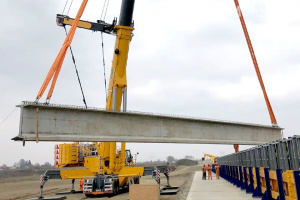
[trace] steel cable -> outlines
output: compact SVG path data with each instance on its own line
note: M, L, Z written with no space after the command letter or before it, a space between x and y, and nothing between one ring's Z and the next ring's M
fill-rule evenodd
M101 35L102 47L102 57L103 63L104 77L105 90L106 98L106 102L107 100L107 88L106 77L105 68L105 64L104 49L103 34L101 31Z
M85 97L82 86L79 75L76 64L75 60L71 46L71 45L69 46L71 54L75 69L77 76L77 77L80 87L83 98L83 102L84 102L86 108L87 108L87 104L85 98ZM65 25L64 27L66 35L68 34Z
M12 115L17 108L17 107L13 109L13 111L8 114L8 115L0 124L1 125Z
M62 12L62 16L64 12L68 2L68 0L66 0L66 2Z
M67 14L68 17L69 12L73 2L73 0L72 0L69 7Z

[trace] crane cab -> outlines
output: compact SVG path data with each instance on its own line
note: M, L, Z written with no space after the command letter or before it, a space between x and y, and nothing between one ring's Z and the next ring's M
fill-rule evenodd
M130 150L125 150L126 160L125 159L126 165L130 165L135 164L133 162L133 158Z

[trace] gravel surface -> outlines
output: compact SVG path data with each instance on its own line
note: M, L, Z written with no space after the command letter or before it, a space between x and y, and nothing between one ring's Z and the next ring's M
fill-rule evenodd
M37 198L39 195L39 175L33 175L33 176L2 178L0 184L0 200L6 200L8 199L17 200L33 198ZM179 186L179 192L175 195L161 195L161 200L182 200L186 199L192 182L195 171L201 170L201 165L193 166L192 167L180 166L174 171L170 173L170 186ZM50 180L45 184L44 189L44 196L55 196L55 193L69 191L71 188L71 180ZM122 193L118 195L113 197L107 196L96 197L91 199L98 199L123 200L127 200L129 195L126 193ZM67 199L77 200L86 199L90 199L86 197L82 194L70 194L72 195L67 195ZM149 177L141 177L141 184L150 184L155 182L152 178L148 176ZM161 186L166 185L166 178L161 175ZM79 181L75 181L75 189L79 189Z

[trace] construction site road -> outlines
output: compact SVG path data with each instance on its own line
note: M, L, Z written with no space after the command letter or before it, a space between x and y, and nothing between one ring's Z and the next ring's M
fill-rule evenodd
M246 194L245 190L242 191L241 189L234 186L232 184L221 178L217 180L214 173L212 177L213 180L202 180L202 171L197 171L194 176L187 198L187 200L196 200L200 199L211 200L253 200L252 195L253 194Z
M39 189L40 179L39 175L18 177L13 175L9 178L0 178L0 200L20 200L33 198L37 198L39 195ZM175 171L170 172L170 184L173 186L179 186L180 188L179 192L175 195L162 195L160 200L181 200L186 199L194 176L195 171L199 171L201 168L200 164L195 166L181 166L177 167ZM55 193L62 192L70 191L71 187L71 180L49 180L44 186L43 193L45 197L51 197L56 196ZM99 199L122 200L127 200L129 197L129 193L125 192L113 197L107 196L102 196L91 199ZM80 193L78 194L62 195L67 197L67 199L78 200L85 199L89 199L84 194ZM146 176L141 178L141 184L152 184L156 182L150 176ZM161 175L161 186L166 185L167 182L165 177ZM79 190L79 182L77 179L75 182L75 190Z

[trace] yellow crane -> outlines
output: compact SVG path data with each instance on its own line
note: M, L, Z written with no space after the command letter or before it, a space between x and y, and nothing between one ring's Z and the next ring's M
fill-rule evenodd
M55 145L55 166L61 170L52 170L45 172L41 179L41 197L43 186L48 179L72 179L73 186L71 192L74 192L74 179L85 179L83 187L83 192L86 196L101 194L117 194L120 189L128 188L130 183L139 183L140 176L157 174L158 170L166 175L168 181L169 179L167 166L149 167L140 167L134 166L133 159L130 150L126 150L126 146L125 142L121 142L121 147L118 151L116 148L116 142L95 142L87 144L76 142L70 144L63 144ZM49 102L66 53L73 39L77 27L116 35L115 45L107 98L106 110L117 112L121 111L121 105L123 102L123 112L126 112L127 92L126 67L130 42L132 38L133 25L132 20L134 5L134 0L123 0L118 26L115 19L111 25L103 21L91 22L80 20L88 0L83 0L75 20L65 15L57 15L57 25L62 26L71 25L69 33L68 33L61 49L48 73L42 86L37 96L37 101L41 98L52 78L53 80L47 98L47 102Z
M204 161L206 157L210 157L212 160L212 164L215 164L215 162L217 158L218 157L210 154L207 154L205 153L202 158L202 161Z

